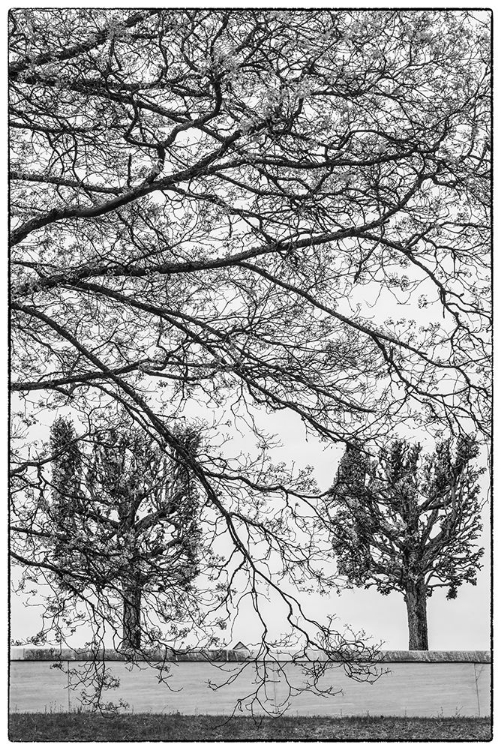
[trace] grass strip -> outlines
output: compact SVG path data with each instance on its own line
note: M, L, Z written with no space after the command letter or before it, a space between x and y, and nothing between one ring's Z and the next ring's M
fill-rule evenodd
M327 740L463 740L489 741L493 738L490 718L443 717L429 718L395 717L364 717L284 716L275 718L227 717L209 715L151 714L133 714L109 716L86 713L18 713L10 715L9 740L18 742L103 741L217 741L234 740L247 741L280 740L316 741Z

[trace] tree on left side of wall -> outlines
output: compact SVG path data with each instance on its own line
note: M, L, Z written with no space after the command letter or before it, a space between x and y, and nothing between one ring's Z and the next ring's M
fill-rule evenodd
M72 422L60 416L51 428L52 465L51 498L45 515L54 532L48 537L56 584L67 594L93 595L108 607L120 602L122 634L121 648L134 651L141 648L142 640L148 640L148 615L152 606L165 620L178 614L198 572L198 563L202 548L199 525L200 505L195 480L179 457L168 458L154 441L136 428L115 427L99 430L84 440L79 440ZM195 454L201 440L195 429L186 428L177 435L185 450Z

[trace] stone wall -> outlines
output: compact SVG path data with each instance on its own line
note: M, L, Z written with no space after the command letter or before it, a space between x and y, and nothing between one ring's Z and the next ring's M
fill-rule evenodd
M259 695L260 703L252 706L255 713L280 713L285 707L290 715L306 715L489 716L491 708L491 672L490 655L486 652L381 652L381 668L385 672L372 684L350 680L341 664L334 664L320 677L319 686L332 689L335 694L324 698L305 691L290 695L288 684L300 688L306 683L302 667L310 667L315 661L296 663L285 657L275 662L254 662L246 652L218 652L219 660L207 660L214 655L209 652L183 654L167 664L169 676L167 684L158 683L156 670L144 662L131 665L119 660L116 654L106 653L104 663L120 681L120 687L109 692L106 699L118 703L120 699L128 704L127 710L136 712L170 713L231 714L238 700L244 698L241 707L244 713L251 711L251 696L256 689L256 668L260 677L267 671L267 680ZM89 662L76 660L74 653L60 653L66 658L59 662L55 655L39 649L26 649L12 654L10 673L10 711L51 712L78 710L81 706L79 689L69 689L67 669L79 669L87 667ZM209 683L221 686L215 691Z

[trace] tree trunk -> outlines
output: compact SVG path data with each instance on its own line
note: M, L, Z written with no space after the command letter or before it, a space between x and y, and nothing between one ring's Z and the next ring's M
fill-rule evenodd
M426 587L423 582L413 582L409 581L407 585L405 598L407 610L409 637L409 650L428 650L427 604L427 598Z
M138 650L141 645L141 625L140 621L141 611L141 587L137 584L135 587L127 588L123 594L123 637L122 646L127 649Z

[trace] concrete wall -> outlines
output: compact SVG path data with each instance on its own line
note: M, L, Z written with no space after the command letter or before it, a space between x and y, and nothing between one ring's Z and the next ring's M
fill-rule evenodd
M381 666L389 671L372 684L356 682L347 676L342 666L336 665L322 676L319 683L322 688L332 687L336 694L326 698L307 692L289 695L288 683L299 688L305 683L301 664L282 661L268 667L267 682L259 694L262 705L253 705L254 713L277 712L287 706L288 713L295 715L324 715L467 716L489 716L490 710L491 666L485 655L474 654L474 661L384 661ZM120 687L106 692L106 699L118 703L120 698L129 704L128 710L136 712L231 714L238 700L244 698L242 707L244 714L250 710L250 698L244 699L256 690L256 668L253 662L232 662L182 661L169 663L169 686L158 682L156 670L143 662L132 667L123 662L106 660L105 664L120 681ZM54 661L12 660L10 675L10 711L15 712L58 712L79 709L81 688L68 689L68 677L65 672L52 666ZM62 661L63 668L84 668L88 662ZM214 691L209 686L209 681L219 684L232 677L231 683Z

